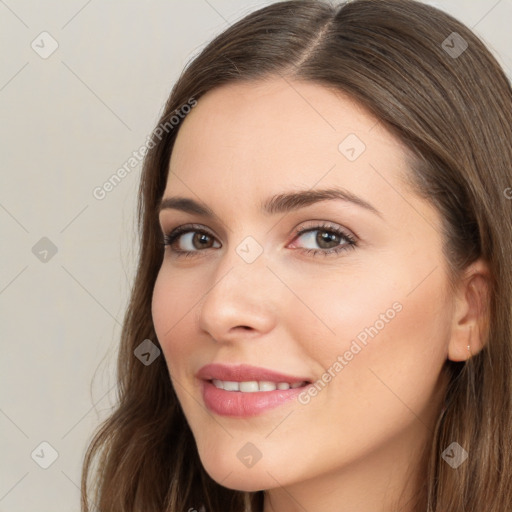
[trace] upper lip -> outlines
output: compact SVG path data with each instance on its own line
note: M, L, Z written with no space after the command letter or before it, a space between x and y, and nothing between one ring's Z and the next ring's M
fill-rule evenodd
M289 383L304 382L310 382L307 378L289 375L265 368L252 366L247 364L231 365L211 363L204 366L197 372L196 377L203 380L209 380L216 379L224 381L242 382L253 381L266 381L278 383L283 382Z

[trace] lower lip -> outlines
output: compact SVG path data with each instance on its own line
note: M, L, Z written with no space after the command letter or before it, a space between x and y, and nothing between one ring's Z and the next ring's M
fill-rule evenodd
M218 388L210 381L203 381L202 391L203 399L208 409L218 415L236 417L248 417L257 415L284 404L290 400L295 398L307 388L306 386L284 390L265 391L255 392L246 392L228 391Z

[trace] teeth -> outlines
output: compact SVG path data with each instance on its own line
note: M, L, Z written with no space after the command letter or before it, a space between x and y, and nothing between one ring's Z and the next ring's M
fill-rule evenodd
M242 392L255 392L259 391L258 381L249 381L247 382L240 382L239 385L239 390Z
M260 381L259 384L259 390L262 391L272 391L276 390L277 387L275 382L264 381Z
M293 389L306 385L306 382L298 382L291 384L284 382L277 383L269 381L246 381L242 382L232 381L224 381L213 378L212 382L217 388L226 390L227 391L236 391L249 393L253 392L264 391L285 390L292 388Z

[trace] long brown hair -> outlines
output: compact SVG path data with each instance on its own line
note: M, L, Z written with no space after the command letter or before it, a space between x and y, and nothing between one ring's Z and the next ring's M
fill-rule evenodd
M171 151L180 125L175 122L184 105L223 84L277 76L305 80L345 92L374 114L410 151L411 184L415 192L435 206L442 215L444 251L455 284L466 266L480 257L487 261L492 275L486 348L464 363L447 361L444 369L450 377L445 401L426 453L423 497L416 510L431 512L469 511L504 512L512 510L512 343L511 320L512 288L512 203L506 191L512 186L512 92L509 80L491 53L471 30L445 12L413 0L356 0L335 6L319 0L296 0L274 3L246 16L210 42L183 72L173 88L158 125L167 127L155 131L143 167L138 208L140 239L139 264L123 326L117 367L118 403L111 415L95 432L84 459L82 479L82 512L88 512L88 476L94 476L92 502L102 512L181 512L205 506L206 512L262 512L263 491L249 493L226 489L212 480L202 467L192 435L171 384L165 360L162 356L146 367L134 355L135 348L146 338L158 346L151 313L152 291L163 257L157 207L165 188ZM467 450L469 458L455 470L440 455L454 440Z

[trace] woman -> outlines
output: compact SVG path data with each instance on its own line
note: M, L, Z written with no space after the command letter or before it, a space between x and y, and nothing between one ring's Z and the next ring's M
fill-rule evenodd
M124 324L118 364L119 405L94 438L86 455L82 482L83 510L88 512L86 483L94 457L100 455L94 504L102 511L362 511L443 512L480 510L506 512L512 507L512 459L511 230L512 92L507 77L483 43L464 25L437 9L412 0L357 0L335 6L319 1L278 2L246 16L210 43L190 64L176 83L148 146L139 200L141 243L139 267Z

